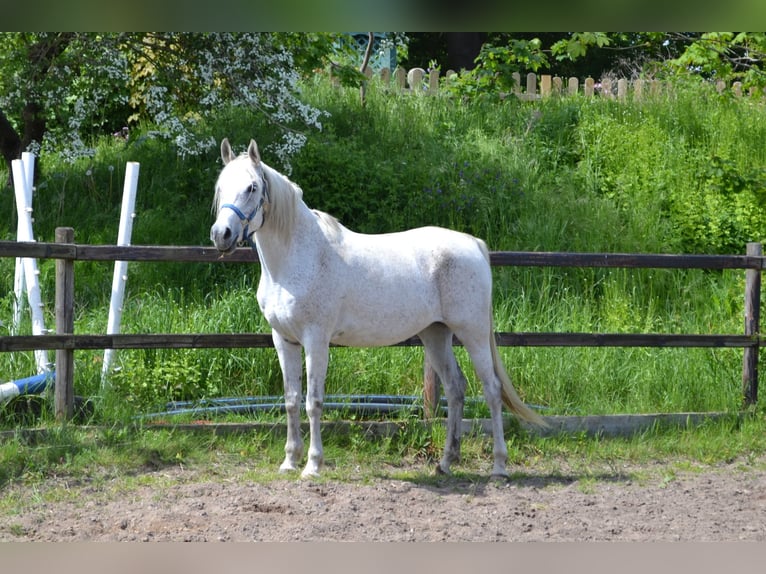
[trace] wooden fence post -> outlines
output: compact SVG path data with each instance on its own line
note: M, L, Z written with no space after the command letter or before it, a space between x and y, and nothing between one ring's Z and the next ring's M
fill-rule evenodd
M745 324L745 335L757 337L759 335L761 276L761 269L746 269L746 276L744 320ZM743 397L745 405L754 405L757 401L758 379L758 367L759 345L744 348L742 379L743 387ZM752 242L747 244L746 255L751 256L762 256L762 243Z
M620 100L625 100L627 96L628 90L628 81L624 78L620 78L617 83L617 98Z
M537 96L537 75L531 72L527 74L526 83L526 99L529 101L534 101Z
M429 73L428 77L429 81L428 94L434 96L438 95L439 89L439 80L440 74L438 69L432 69Z
M55 300L56 334L73 334L74 328L74 265L72 259L56 259L56 291ZM74 349L57 349L56 354L56 368L54 402L56 419L63 422L68 420L72 417L74 410L74 392L73 385ZM55 229L55 243L74 243L74 229L66 227Z
M541 98L546 98L551 96L552 92L552 75L541 75L540 82L540 94Z
M641 101L644 89L645 80L638 79L633 82L634 97L633 95L635 101Z
M514 87L513 92L516 97L520 99L521 97L521 76L519 72L512 72L513 83Z
M411 93L422 94L423 92L423 80L425 76L425 70L421 68L413 68L408 72L407 77L407 82Z
M403 91L406 87L407 76L407 72L403 68L397 67L394 73L394 85L399 91Z
M563 95L563 79L557 76L553 78L552 83L552 90L554 95L559 96Z
M568 95L573 96L577 95L579 92L579 82L578 78L574 77L570 77L568 80L568 89L567 91Z
M614 95L612 91L612 79L606 78L601 80L601 96L607 99L613 99Z
M380 79L383 86L388 87L390 86L392 76L390 68L382 68L380 71Z
M593 78L589 77L585 79L584 89L584 93L586 97L592 97L595 92L595 82Z

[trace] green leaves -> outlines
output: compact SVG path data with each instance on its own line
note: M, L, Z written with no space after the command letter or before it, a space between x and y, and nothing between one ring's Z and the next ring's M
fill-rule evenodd
M332 35L320 34L307 37L261 33L167 33L23 33L3 33L0 38L0 107L26 145L33 140L44 149L65 154L70 159L92 155L91 139L150 121L154 126L153 136L172 140L181 156L199 155L215 147L216 137L204 128L205 120L225 106L237 106L257 110L282 130L282 139L274 149L284 162L302 145L302 132L321 128L321 113L300 101L298 83L301 73L323 59L331 48ZM23 114L33 104L42 110L45 120L34 134L34 125ZM292 47L303 50L297 62L292 57Z
M738 166L736 162L713 154L703 173L703 179L707 191L729 197L734 194L745 192L758 193L763 200L763 194L766 189L766 169L760 166L754 166L746 168Z
M595 46L600 48L611 44L611 40L607 34L602 32L573 32L569 38L563 39L555 43L551 47L551 51L555 58L560 61L565 60L575 60L585 56L589 48Z
M548 64L548 59L542 48L540 40L535 38L531 40L510 39L505 45L494 45L490 43L485 43L475 61L477 65L473 70L465 71L457 77L453 77L447 85L446 89L457 95L470 97L481 96L497 97L498 93L509 92L516 87L513 78L513 73L524 70L537 71Z
M677 57L667 62L669 69L676 72L689 72L729 82L742 81L745 88L766 86L766 72L764 68L764 58L766 58L766 34L759 32L750 33L746 32L735 33L731 32L708 32L697 35L680 35L686 43L684 51Z

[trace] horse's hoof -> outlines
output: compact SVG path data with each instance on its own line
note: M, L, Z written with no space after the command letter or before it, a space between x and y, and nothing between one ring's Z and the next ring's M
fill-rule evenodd
M301 474L301 477L305 479L310 478L315 478L319 477L321 468L322 468L323 464L321 460L314 460L310 459L307 463L304 469Z
M497 472L493 472L490 476L490 480L498 482L506 482L510 481L510 475L505 471L501 472L503 473Z
M436 465L435 471L437 475L447 476L451 476L451 472L449 468L446 469L442 467L441 463L440 463Z
M280 465L279 469L279 473L282 474L286 474L291 473L297 471L297 469L293 464L286 462L285 462Z
M308 469L308 468L303 470L301 474L301 478L304 479L312 479L317 478L321 475L320 474L319 470L315 469Z

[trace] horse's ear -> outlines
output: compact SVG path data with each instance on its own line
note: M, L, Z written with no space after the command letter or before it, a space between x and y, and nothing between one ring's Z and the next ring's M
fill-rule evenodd
M228 138L224 138L221 144L221 157L224 165L228 164L231 160L235 159L235 155L232 150Z
M261 161L257 145L254 139L251 139L248 149L248 155L255 166L259 165Z

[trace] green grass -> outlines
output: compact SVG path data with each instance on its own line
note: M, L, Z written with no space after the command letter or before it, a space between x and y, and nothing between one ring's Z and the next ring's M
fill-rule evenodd
M744 253L744 242L765 237L758 183L765 157L766 112L759 107L690 89L670 98L627 104L574 98L527 104L465 104L442 98L403 98L371 89L366 109L359 108L357 91L336 90L318 81L306 96L332 114L293 162L292 173L312 207L328 210L359 231L378 232L436 223L480 235L493 250ZM108 390L101 391L101 351L75 352L75 394L93 399L94 411L78 417L75 425L58 425L50 412L51 396L43 397L41 415L11 412L11 405L0 406L0 429L43 431L0 439L0 513L10 515L73 496L72 484L88 484L94 497L120 495L150 483L159 495L175 479L160 470L185 469L194 480L284 481L276 470L284 455L284 437L261 430L230 435L153 428L135 415L161 410L168 400L282 394L281 375L274 350L120 350ZM512 480L543 477L552 485L575 479L586 492L603 480L628 479L640 485L730 465L745 471L764 466L766 420L760 404L741 418L741 349L554 348L502 348L504 362L523 398L549 415L721 411L733 416L679 429L654 428L629 438L590 437L583 434L543 438L512 430L506 434ZM498 268L493 271L495 328L504 332L738 333L742 331L744 271ZM207 245L213 184L219 167L216 153L181 163L170 146L141 136L128 143L99 141L94 159L68 166L53 156L41 158L44 169L35 199L35 229L38 239L51 241L56 225L74 226L78 243L111 243L116 237L124 162L141 162L134 244ZM267 332L256 303L257 265L130 263L123 332ZM446 438L442 426L424 426L412 416L402 415L402 433L374 439L353 423L346 433L323 432L327 467L321 480L365 482L385 477L427 485L486 481L491 468L491 438L466 436L453 479L432 475ZM332 349L326 392L418 395L422 386L422 350L418 348ZM113 266L79 261L76 266L75 333L104 333ZM258 116L227 110L213 130L241 147L256 136L265 159L274 134ZM0 381L29 376L35 369L32 353L1 353ZM40 262L46 323L53 326L54 262ZM254 416L206 417L217 422L282 424L285 416L265 413ZM481 397L481 387L462 348L455 351L468 379L468 397ZM0 293L12 292L14 260L0 259ZM0 335L10 334L13 299L0 296ZM0 236L11 239L16 222L12 209L0 210ZM327 412L324 420L351 419L347 412ZM207 418L196 414L172 420L187 423ZM32 331L26 312L20 333ZM488 416L481 405L470 414Z
M744 253L744 242L764 238L761 189L766 111L745 101L718 97L699 87L686 87L669 96L625 103L579 98L552 99L534 103L480 101L466 103L447 98L401 97L374 86L363 109L356 91L333 88L323 78L309 82L305 98L331 114L292 162L292 178L301 185L308 205L334 213L351 228L371 233L427 224L443 225L483 236L492 250ZM499 268L494 270L496 328L503 331L737 333L742 331L744 271ZM97 142L94 158L69 166L53 155L41 158L42 172L35 199L35 229L38 239L51 241L56 225L74 225L78 243L115 242L125 161L141 163L134 244L207 245L213 184L220 166L216 152L181 162L170 144L145 137L146 125L127 143L109 138ZM740 408L741 349L668 349L508 348L501 352L523 398L553 414L589 414L684 411L735 411ZM282 379L273 349L256 350L155 350L119 352L110 390L101 392L101 352L75 353L75 394L98 398L92 423L109 424L161 408L169 399L195 400L219 396L280 395ZM255 302L258 266L231 264L130 263L123 332L262 332L268 330ZM417 348L332 350L327 393L419 394L422 384L422 350ZM106 325L112 266L97 262L77 262L75 332L103 333ZM277 133L256 114L226 109L210 128L242 149L250 137L258 138L265 161ZM31 353L0 354L0 381L23 377L35 371ZM47 325L53 325L54 262L40 262ZM0 333L10 334L12 295L0 297ZM0 260L0 288L11 293L14 260ZM481 389L462 350L457 350L474 398ZM0 214L0 233L11 238L16 225L11 209ZM18 422L0 415L0 425L12 429ZM26 314L20 332L31 331Z
M209 428L192 431L125 426L97 427L48 428L44 433L20 435L0 441L0 513L11 514L23 512L26 505L66 499L71 484L88 484L95 493L123 492L150 483L162 488L165 469L183 469L200 479L269 482L286 478L276 472L283 457L284 436L260 430L237 434L213 434ZM762 439L766 424L762 414L748 417L712 420L694 427L669 429L653 428L631 438L611 438L574 435L543 438L512 430L508 432L509 467L513 481L533 476L579 480L586 484L623 476L639 482L685 472L700 472L734 464L744 469L761 468L766 445ZM444 430L440 423L430 427L413 420L392 436L373 438L360 425L351 425L345 433L324 431L326 466L321 481L369 481L384 477L428 483L435 481L485 480L491 468L491 438L475 433L464 436L461 462L454 467L454 479L434 476L433 468L443 449ZM8 487L21 484L30 495L21 499Z

